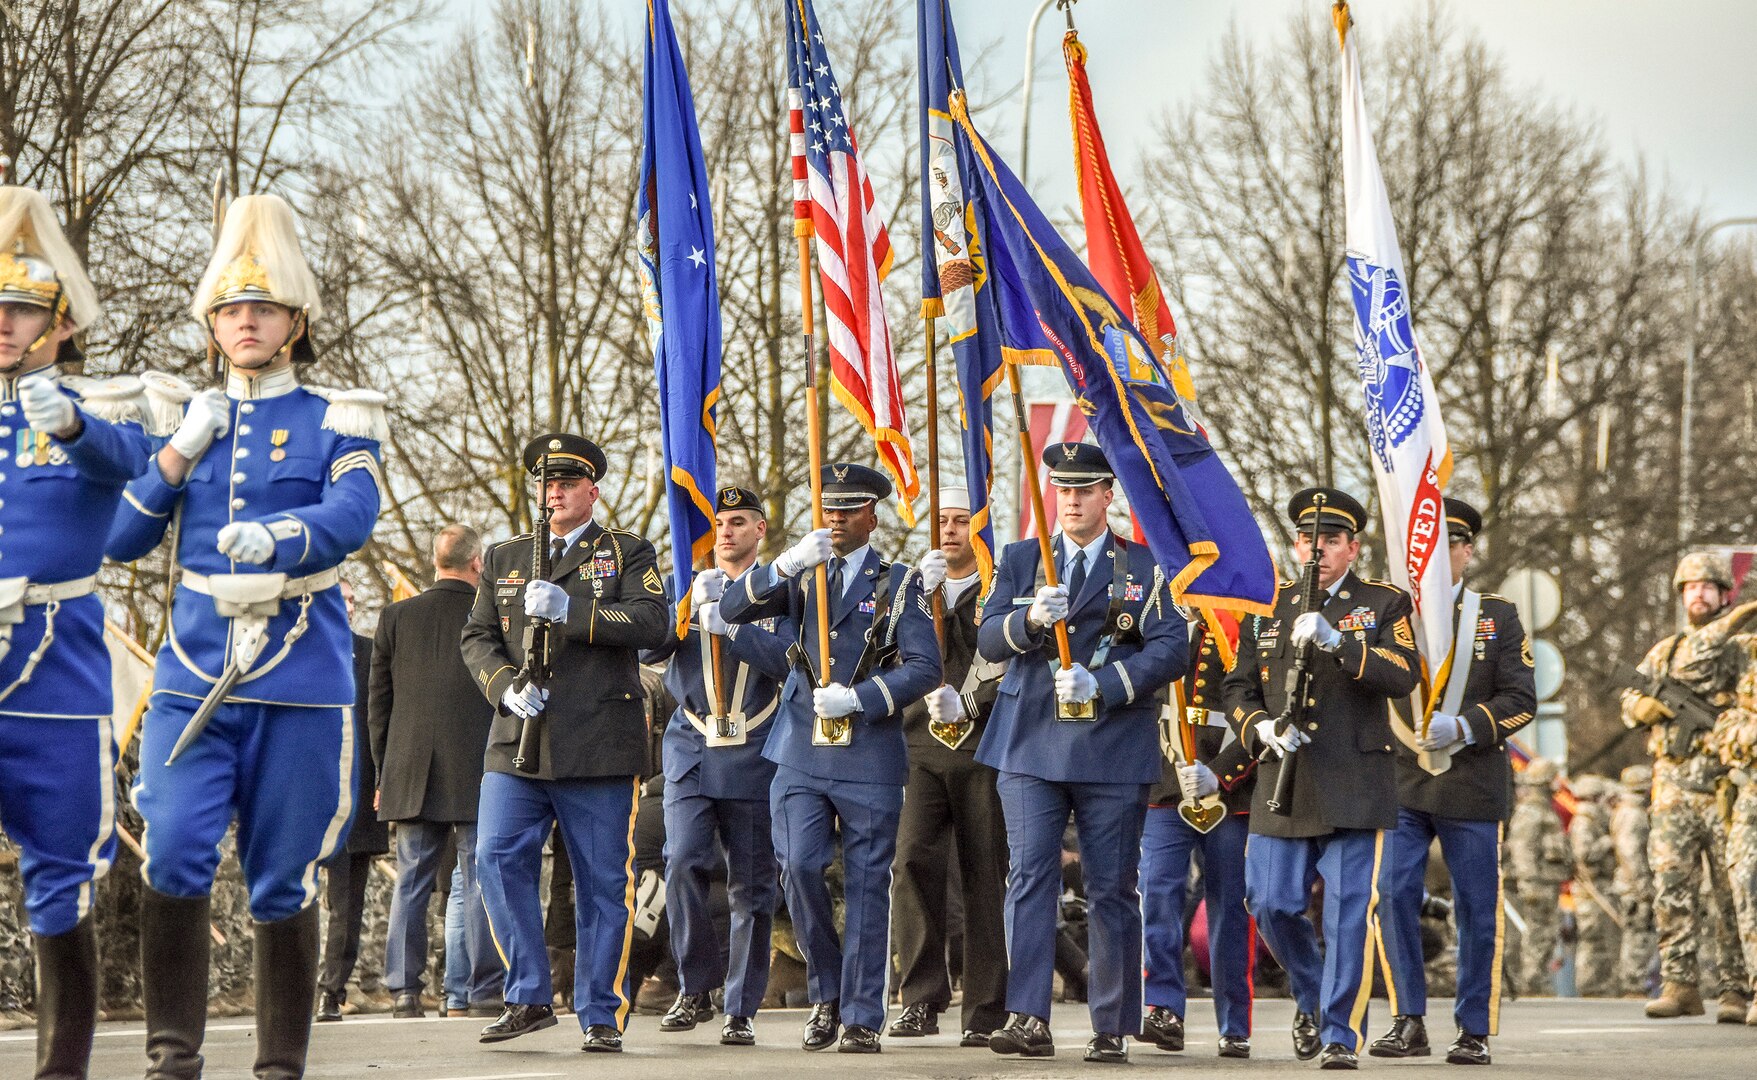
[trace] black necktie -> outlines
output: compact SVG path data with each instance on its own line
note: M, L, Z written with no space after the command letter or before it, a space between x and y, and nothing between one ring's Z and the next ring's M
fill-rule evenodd
M552 547L550 555L550 564L552 568L562 560L563 556L569 546L565 537L557 537L552 542Z
M844 577L843 573L845 562L843 557L832 557L828 584L829 598L832 608L839 603L844 591Z
M1078 597L1086 579L1086 551L1082 548L1075 551L1071 561L1071 568L1068 574L1067 587L1070 604Z

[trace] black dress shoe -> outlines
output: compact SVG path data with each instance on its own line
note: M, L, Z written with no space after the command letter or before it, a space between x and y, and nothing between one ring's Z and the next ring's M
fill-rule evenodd
M1119 1034L1103 1033L1094 1033L1085 1050L1084 1061L1091 1063L1099 1063L1122 1064L1128 1061L1127 1047L1125 1037Z
M1180 1051L1185 1048L1184 1019L1165 1006L1152 1006L1143 1018L1142 1037L1166 1051Z
M838 1002L815 1003L805 1024L801 1047L808 1051L819 1051L826 1049L837 1041L840 1027Z
M1460 1031L1456 1040L1448 1049L1446 1061L1450 1064L1465 1065L1488 1065L1491 1061L1486 1037Z
M1355 1051L1339 1043L1332 1043L1323 1046L1320 1056L1319 1068L1325 1070L1358 1070L1358 1058Z
M499 1018L483 1029L479 1037L479 1042L490 1043L508 1040L532 1032L554 1026L556 1021L552 1007L547 1004L509 1004Z
M621 1053L623 1048L622 1033L612 1025L593 1024L587 1027L581 1051L599 1053Z
M887 1034L892 1037L920 1037L938 1034L937 1011L932 1005L925 1003L916 1003L906 1007L895 1022L890 1025Z
M837 1049L839 1053L877 1054L881 1051L878 1031L859 1025L850 1025L842 1035Z
M339 1021L343 1018L342 1007L345 1002L345 991L338 992L323 990L320 994L315 1020L319 1022L328 1022Z
M737 1046L751 1046L756 1043L751 1017L728 1016L723 1026L719 1040L722 1045Z
M716 1010L709 993L687 994L680 993L671 1007L660 1020L659 1027L661 1031L676 1032L693 1030L698 1023L710 1020L715 1016Z
M406 991L397 993L394 1002L392 1014L393 1018L401 1019L406 1018L420 1018L424 1016L424 1010L418 992Z
M962 1032L959 1047L972 1048L986 1047L990 1045L991 1032L972 1029L967 1029Z
M1391 1029L1383 1036L1371 1044L1368 1051L1371 1056L1387 1058L1402 1058L1428 1056L1431 1052L1423 1018L1415 1015L1397 1015Z
M1238 1036L1222 1035L1218 1041L1218 1056L1222 1058L1248 1059L1250 1055L1250 1044L1248 1038Z
M989 1040L989 1049L1000 1054L1017 1054L1027 1057L1052 1057L1055 1053L1053 1039L1045 1020L1028 1014L1013 1013L1005 1026L991 1033Z
M1296 1012L1292 1028L1293 1046L1297 1059L1304 1061L1316 1057L1320 1049L1319 1031L1314 1017L1310 1013Z

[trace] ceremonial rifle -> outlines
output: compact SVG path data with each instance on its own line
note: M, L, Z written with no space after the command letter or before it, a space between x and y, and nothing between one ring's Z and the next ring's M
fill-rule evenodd
M1276 722L1279 732L1284 735L1298 730L1304 720L1312 674L1312 651L1315 643L1309 639L1296 646L1293 666L1286 676L1284 707ZM1319 558L1319 525L1326 499L1322 493L1314 494L1311 530L1309 536L1310 556L1304 568L1300 605L1301 615L1319 610L1321 591L1318 580ZM1291 815L1298 748L1282 755L1274 787L1266 806L1272 813L1282 816ZM1263 758L1274 752L1272 748L1265 748Z
M1617 661L1612 672L1618 682L1658 700L1673 713L1671 738L1667 748L1667 755L1680 761L1688 757L1691 743L1697 733L1712 730L1719 712L1700 695L1681 682L1663 674L1649 676L1625 661Z
M554 624L550 619L529 617L523 631L524 661L513 685L519 689L535 684L540 690L552 675L552 652ZM549 475L547 453L539 456L539 513L533 529L531 556L531 581L548 580L552 569L550 554L550 523L553 511L548 505L547 486ZM541 713L524 718L513 764L516 771L533 775L541 769Z

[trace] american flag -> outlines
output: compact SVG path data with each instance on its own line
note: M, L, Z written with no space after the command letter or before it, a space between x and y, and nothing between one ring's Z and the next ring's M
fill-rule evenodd
M815 236L835 395L874 439L878 458L896 483L900 512L907 525L915 524L911 503L919 491L881 285L892 264L893 253L855 138L810 0L788 0L789 83L788 88L796 236Z

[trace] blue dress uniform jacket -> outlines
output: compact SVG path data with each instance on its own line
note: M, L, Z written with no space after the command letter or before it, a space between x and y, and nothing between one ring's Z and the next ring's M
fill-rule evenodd
M668 786L684 781L694 770L695 793L713 799L767 800L775 766L762 755L775 726L780 687L788 674L788 639L781 620L766 618L754 624L733 627L722 639L723 694L727 709L741 712L745 719L745 743L710 747L697 722L713 732L713 700L704 675L711 664L708 640L693 619L682 639L671 633L665 643L641 654L643 664L667 664L664 685L679 705L667 723L663 738L663 772ZM733 695L742 686L742 696Z
M316 391L287 380L282 391L231 388L231 410L229 430L196 461L182 487L169 484L156 466L130 484L110 535L107 554L121 563L140 559L158 546L175 516L176 566L205 575L283 572L296 579L336 568L369 539L380 509L379 443L374 438L335 431L337 425L359 433L366 429L338 420L363 392ZM352 707L356 699L352 668L352 634L339 588L327 588L310 595L308 609L300 598L285 599L269 625L262 655L228 700L271 704ZM202 699L226 666L232 623L216 615L213 601L179 581L174 598L171 630L157 660L154 692ZM232 562L216 549L215 536L229 523L253 520L269 528L277 543L269 561L257 566ZM307 622L296 642L287 640L303 612Z
M1092 568L1079 597L1070 597L1069 634L1073 661L1086 664L1097 680L1096 722L1063 722L1055 717L1054 676L1059 664L1053 630L1031 628L1026 614L1038 586L1039 542L1015 542L1004 549L983 607L979 631L979 653L993 662L1014 659L1001 682L976 758L995 769L1060 782L1152 784L1161 778L1158 723L1163 687L1184 672L1188 654L1186 621L1171 600L1163 574L1147 547L1112 536L1105 546L1104 568ZM1126 549L1128 561L1119 627L1124 619L1133 627L1116 636L1102 660L1095 657L1112 603L1113 561L1119 548ZM1063 537L1056 538L1056 558L1061 562Z
M869 648L875 651L869 674L851 685L859 700L850 746L813 746L811 733L815 720L812 673L825 670L818 655L817 612L813 573L783 580L771 564L755 568L726 590L721 613L731 623L748 623L767 618L783 618L798 632L798 654L808 657L810 670L796 663L782 690L780 712L764 753L767 759L822 779L903 785L907 775L907 757L901 717L903 709L939 685L942 669L930 612L916 573L906 567L887 563L870 548L863 566L846 572L859 575L841 598L830 598L831 654L828 672L831 680L849 685ZM887 569L890 598L885 626L872 626L878 604L875 587L880 572Z
M1265 803L1274 790L1280 762L1273 760L1258 764L1251 827L1254 834L1290 837L1320 836L1337 829L1390 829L1396 826L1396 776L1386 699L1406 697L1419 682L1419 660L1414 640L1409 595L1389 584L1362 580L1349 571L1340 580L1320 611L1344 639L1333 654L1313 648L1312 691L1307 707L1305 733L1312 741L1300 747L1291 815L1270 814ZM1280 716L1286 697L1286 672L1291 668L1295 651L1290 639L1300 600L1297 582L1283 582L1273 614L1252 616L1241 622L1237 664L1224 683L1228 714L1237 724L1241 740L1227 747L1213 766L1223 785L1234 783L1263 749L1254 730L1259 721Z

